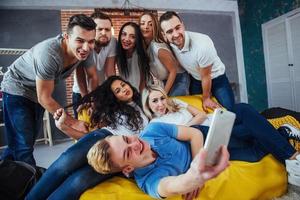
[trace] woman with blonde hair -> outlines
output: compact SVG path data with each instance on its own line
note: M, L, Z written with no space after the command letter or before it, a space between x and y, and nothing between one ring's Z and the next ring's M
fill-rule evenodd
M231 136L228 148L230 155L230 160L238 160L252 162L256 162L260 160L266 155L270 153L281 163L286 165L286 169L289 173L289 179L291 184L294 184L300 180L298 174L300 174L300 152L297 152L288 141L288 139L300 134L300 130L288 124L284 124L277 130L249 104L241 103L233 105L233 111L236 115L236 119L231 134ZM188 104L177 99L170 99L163 90L163 89L158 86L150 86L144 89L142 97L143 108L145 113L151 120L150 122L165 122L180 125L192 126L200 130L203 134L204 138L206 137L211 120L207 120L206 115L196 108L189 105Z
M169 47L165 42L156 16L153 13L147 12L140 16L139 20L139 24L146 46L146 50L150 60L149 62L151 74L154 76L154 83L164 85L164 88L168 95L173 96L180 96L187 95L190 81L187 73L179 64Z
M167 94L161 86L155 85L151 85L143 90L142 97L142 103L143 109L145 114L151 121L172 123L178 125L184 125L189 126L202 124L208 126L211 119L211 114L207 114L204 112L199 110L195 107L175 98L169 98Z

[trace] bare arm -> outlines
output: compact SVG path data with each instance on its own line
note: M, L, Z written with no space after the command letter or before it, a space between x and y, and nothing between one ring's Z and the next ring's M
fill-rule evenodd
M72 127L67 125L65 122L67 115L63 109L64 108L59 108L53 115L54 120L55 118L55 123L56 127L67 135L75 139L79 139L87 133L88 132L78 130ZM78 123L85 123L83 122L78 120Z
M185 125L189 126L202 124L202 123L207 117L206 113L202 111L201 111L195 107L190 105L188 105L187 109L193 116L193 118Z
M105 65L104 63L105 76L108 77L115 75L116 75L115 69L116 57L114 56L112 57L110 57L106 58Z
M138 87L140 94L142 92L146 85L146 81L144 76L141 72L140 74L140 82L139 89Z
M204 68L200 68L200 74L202 85L203 95L202 93L203 97L203 101L205 99L209 99L211 96L211 83L212 85L211 73L212 65L209 66Z
M208 107L213 109L221 106L215 102L211 99L211 90L212 82L211 73L212 65L209 66L204 68L200 68L199 72L201 77L202 88L203 94L202 93L203 103L203 109L206 111Z
M82 66L78 66L75 72L76 72L75 76L76 74L76 79L79 89L80 93L82 97L86 95L88 92L87 85L86 74L84 68Z
M99 79L97 71L96 66L94 66L86 68L86 71L88 79L89 80L88 83L91 83L90 90L91 88L91 91L95 89L97 88L95 87L97 87L99 83Z
M54 114L56 110L57 110L62 107L62 106L57 103L52 97L52 94L54 90L54 80L42 80L37 77L36 78L36 85L38 101L49 113ZM68 115L66 115L65 124L69 125L67 126L81 127L80 130L87 130L76 120ZM68 136L73 137L73 136L66 133Z
M195 125L197 124L201 124L207 117L205 112L199 110L195 107L190 105L188 105L187 109L193 116L193 118L185 125L190 126ZM198 188L194 190L183 195L183 198L186 200L190 200L196 198L198 196L200 188ZM194 153L195 155L195 152Z
M197 152L198 153L200 149L203 145L203 136L201 131L197 129L192 127L182 126L178 126L178 130L177 139L181 141L189 141L191 146L192 158L193 156L193 159Z
M174 57L171 52L165 49L160 49L158 52L158 57L160 61L168 71L169 73L169 77L168 75L167 81L164 88L167 94L168 94L172 87L174 83L176 77L177 71L176 67L174 66L178 65L178 63Z
M36 77L36 86L38 101L48 112L52 114L58 109L62 107L58 102L53 99L52 94L54 90L54 80L43 80Z
M158 186L158 192L161 197L167 197L180 194L185 194L193 191L197 189L202 187L205 183L207 181L217 176L228 167L229 163L229 154L226 148L222 146L220 153L220 158L217 164L211 167L205 166L204 160L205 160L207 152L203 149L201 149L192 162L190 167L187 172L178 176L171 176L163 178L160 182Z

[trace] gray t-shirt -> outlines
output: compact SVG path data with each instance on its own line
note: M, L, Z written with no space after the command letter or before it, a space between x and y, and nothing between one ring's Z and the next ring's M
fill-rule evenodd
M62 80L67 78L77 66L81 63L82 66L87 67L94 65L94 62L91 55L84 61L79 61L65 68L63 64L63 53L61 45L63 38L61 34L56 37L47 39L37 44L16 60L12 63L8 70L4 75L3 80L1 86L3 92L8 93L14 95L19 95L27 98L37 103L36 81L36 77L43 80L54 80L55 85L59 83Z

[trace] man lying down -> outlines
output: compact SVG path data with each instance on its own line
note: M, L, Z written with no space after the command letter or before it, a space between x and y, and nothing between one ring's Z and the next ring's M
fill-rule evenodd
M179 194L184 194L186 199L192 199L197 196L199 191L206 181L217 176L229 165L229 153L225 147L221 147L218 162L216 165L210 167L205 165L204 161L206 157L206 151L202 149L203 143L203 137L200 131L191 127L179 126L162 123L150 123L141 133L139 137L135 135L129 136L110 136L97 142L89 151L87 155L89 164L98 172L103 174L107 174L115 172L122 172L126 177L132 172L139 187L146 193L155 198L163 198Z

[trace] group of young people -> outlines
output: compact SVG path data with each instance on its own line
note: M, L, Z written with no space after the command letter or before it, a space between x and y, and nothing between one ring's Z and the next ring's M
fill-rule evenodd
M186 31L183 22L175 12L166 12L159 19L151 13L142 14L138 24L129 21L121 27L118 40L114 39L111 34L112 20L104 13L93 13L91 17L76 15L71 17L65 34L43 41L32 48L13 63L4 77L2 84L6 133L8 140L8 147L2 157L8 159L20 160L36 165L32 154L34 142L41 122L44 108L54 115L56 126L69 136L78 140L75 144L65 151L46 171L38 182L27 195L26 199L78 199L85 190L121 172L127 176L133 175L139 187L148 194L156 198L162 198L177 194L184 194L186 199L193 199L206 181L218 175L228 166L229 160L240 160L256 162L269 153L286 166L290 175L299 174L300 155L287 141L288 134L300 134L298 130L288 125L283 128L276 130L248 104L235 104L233 93L225 73L225 67L218 56L213 43L207 35ZM228 149L222 146L218 163L214 166L205 166L204 161L206 153L202 148L210 123L211 116L184 102L168 97L188 94L202 94L203 108L215 108L223 106L237 115ZM76 84L73 88L73 103L75 111L78 105L87 103L91 104L90 126L68 115L60 105L53 99L52 94L57 83L71 74L75 70ZM212 100L212 96L216 97L219 103ZM116 77L115 63L119 73ZM91 127L96 130L90 132ZM106 78L101 79L100 74Z
M175 12L167 12L161 16L159 23L155 14L149 13L142 14L138 23L130 22L124 24L120 29L118 41L111 35L112 21L107 14L96 12L89 17L82 14L72 16L69 21L66 33L48 39L37 44L11 64L4 76L1 85L3 93L3 104L5 129L8 146L1 158L19 160L35 165L35 160L33 156L33 146L38 133L41 127L44 110L52 114L59 108L63 107L53 97L53 93L56 86L60 81L65 79L75 70L73 92L73 98L75 118L77 118L77 102L90 91L94 90L105 78L116 74L115 64L117 64L119 75L130 82L140 93L146 85L154 83L161 85L170 96L174 96L203 93L203 107L215 108L221 106L210 99L214 95L221 105L230 110L234 103L234 97L225 73L225 67L218 56L213 43L207 35L185 31L184 23ZM68 124L72 125L83 131L87 130L84 124L75 120L68 114L67 119ZM77 139L84 135L67 135Z
M288 171L294 173L299 171L299 154L288 141L289 134L285 128L276 129L263 117L248 104L235 104L232 111L237 115L228 149L222 148L218 165L211 167L204 166L204 161L206 153L202 148L209 126L210 118L202 111L177 99L169 98L163 88L159 86L149 86L144 89L142 98L136 88L119 76L111 76L98 88L83 98L81 103L93 103L90 121L95 130L83 137L61 155L49 168L27 196L28 199L42 199L47 198L52 199L66 197L77 200L85 190L121 172L127 176L133 175L139 187L148 194L156 198L166 197L176 194L185 194L187 199L192 199L198 193L198 189L208 180L222 172L228 165L228 160L240 160L252 162L258 161L267 154L272 154L277 160L286 165ZM67 125L63 119L64 111L59 109L54 115L57 125L63 131L79 131Z

